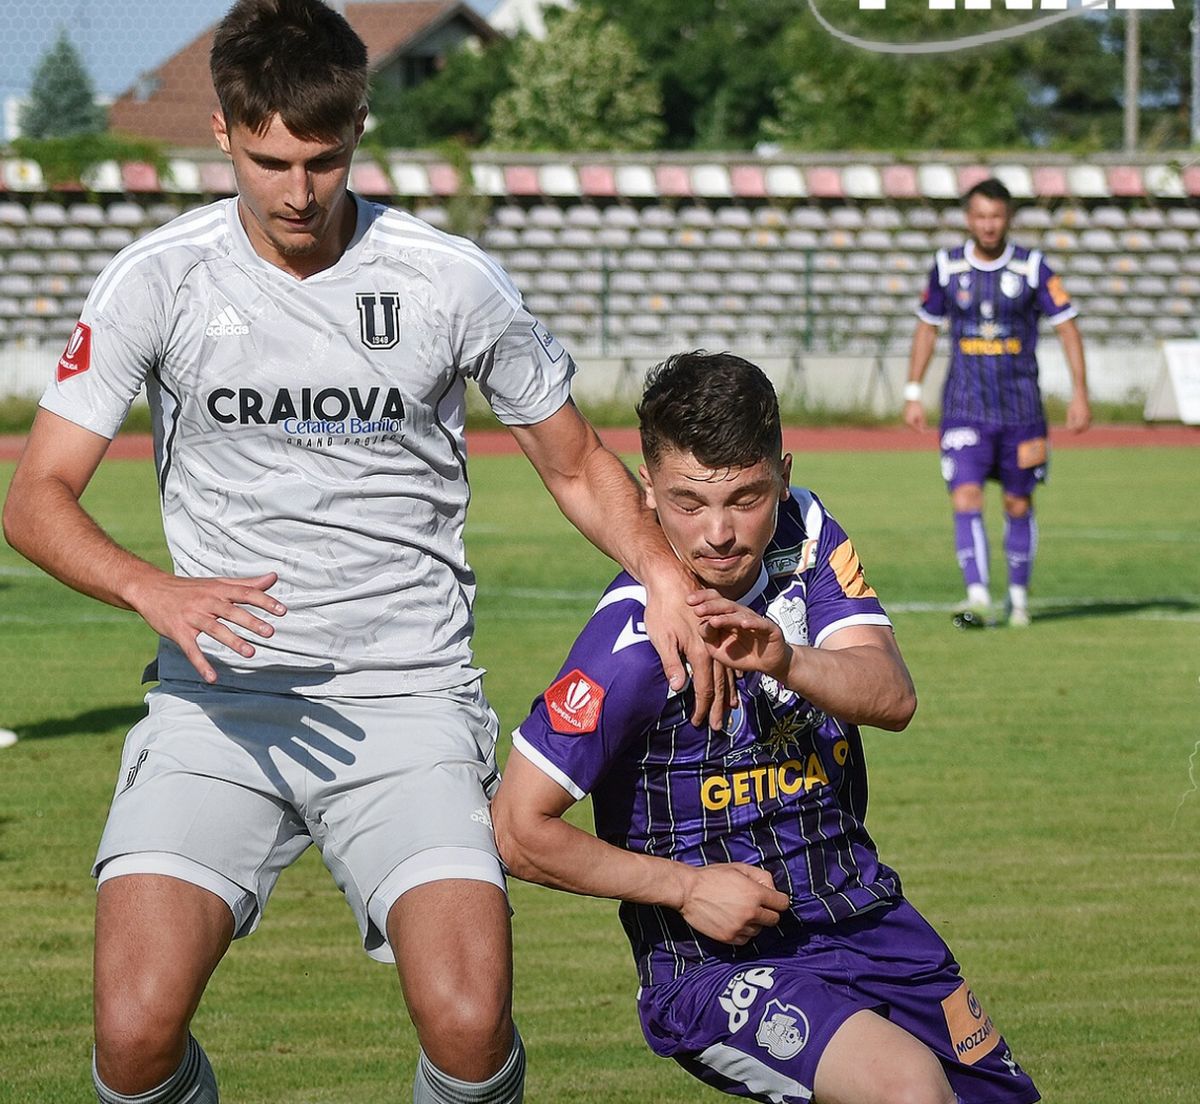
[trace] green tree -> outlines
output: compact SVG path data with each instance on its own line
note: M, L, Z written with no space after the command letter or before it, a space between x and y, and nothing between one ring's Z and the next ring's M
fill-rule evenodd
M102 133L107 127L106 111L96 103L92 82L66 31L62 30L54 44L41 59L34 74L29 101L20 112L20 126L24 135L37 139Z
M793 0L580 0L580 4L618 22L630 36L662 92L665 147L679 149L715 149L750 148L759 137L760 120L774 111L774 93L785 71L784 32L799 19L800 6Z
M541 42L530 38L519 41L511 69L514 86L495 100L489 119L494 147L528 150L646 150L656 148L663 134L660 94L628 34L595 10L583 9L549 13L547 35Z
M376 125L370 136L372 142L388 148L422 148L449 140L472 146L482 145L490 136L487 122L494 99L513 85L508 65L516 49L516 41L505 38L480 51L463 48L451 53L440 72L413 88L403 89L377 87L372 90L371 109Z

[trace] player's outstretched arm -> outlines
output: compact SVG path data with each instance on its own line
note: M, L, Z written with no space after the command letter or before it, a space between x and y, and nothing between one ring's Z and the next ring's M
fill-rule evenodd
M740 945L754 938L764 927L775 926L790 899L776 890L769 872L745 864L735 863L696 868L676 861L638 854L610 845L561 819L575 798L516 750L512 751L491 808L497 843L504 864L518 878L574 893L673 908L696 930L721 942Z
M250 657L255 648L230 628L230 624L265 638L273 635L273 627L244 607L256 607L277 616L286 612L282 604L265 592L277 579L273 573L246 579L182 579L153 566L115 543L80 505L80 500L110 441L44 409L38 413L10 487L3 513L4 534L13 548L68 586L114 606L136 611L156 632L175 641L205 681L215 682L216 674L196 643L202 633Z
M621 565L647 588L646 627L673 690L682 689L689 677L683 661L692 669L696 704L692 720L699 725L706 720L718 727L724 723L729 697L729 683L706 649L698 621L687 606L687 596L698 586L695 579L670 548L633 475L605 445L571 401L549 418L535 425L511 427L514 436L564 514L590 542Z
M1066 428L1073 432L1082 432L1088 429L1091 423L1091 411L1087 388L1086 367L1081 334L1074 319L1069 319L1056 326L1056 332L1062 345L1072 381L1072 394L1066 413Z
M904 421L912 429L921 432L927 430L927 425L923 405L919 396L919 388L935 349L937 337L937 328L924 320L918 320L913 334L903 410ZM909 387L914 388L914 397L910 398Z
M761 671L835 717L848 722L898 731L907 726L916 708L916 694L910 676L890 628L876 625L851 625L831 633L818 648L788 644L776 622L719 595L715 590L700 591L690 599L704 624L709 647L714 657L733 669Z

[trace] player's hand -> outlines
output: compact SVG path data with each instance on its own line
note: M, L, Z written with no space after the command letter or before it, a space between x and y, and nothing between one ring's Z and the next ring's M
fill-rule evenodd
M267 639L273 635L274 627L251 611L256 608L278 617L286 613L285 605L265 592L277 582L278 576L273 572L250 578L184 578L156 571L140 580L129 596L130 605L158 634L175 642L204 681L211 684L217 680L216 672L199 648L198 638L203 635L228 647L247 659L255 655L255 648L231 626Z
M658 653L672 690L682 690L691 674L695 701L691 721L698 727L708 724L716 730L723 728L735 691L735 677L719 663L708 648L701 623L689 606L689 596L696 588L696 579L677 561L670 569L647 581L646 631Z
M723 597L717 591L709 589L695 592L687 599L702 622L704 636L710 654L725 667L741 671L760 671L785 684L793 651L776 623L746 607Z
M923 406L919 400L911 400L904 403L903 418L906 425L911 429L918 432L925 432L928 427Z
M782 912L791 905L788 896L776 890L771 875L763 869L740 863L728 863L695 868L690 867L682 906L679 911L686 921L699 932L720 942L740 946L753 939L765 928L778 925Z
M1085 431L1091 426L1091 410L1089 400L1085 394L1075 394L1069 402L1066 413L1066 427L1069 431L1077 433Z

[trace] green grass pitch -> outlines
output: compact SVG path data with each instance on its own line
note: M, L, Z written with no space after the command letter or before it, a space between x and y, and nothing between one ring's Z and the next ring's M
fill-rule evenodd
M1181 1104L1195 1100L1200 1069L1196 1030L1200 993L1200 808L1199 777L1200 504L1195 451L1061 451L1038 502L1041 537L1031 629L962 634L951 628L947 608L959 596L947 508L934 454L798 455L794 480L813 486L855 539L872 582L891 611L920 695L920 708L907 733L866 733L872 776L871 827L884 858L901 872L908 894L956 950L967 978L1053 1104ZM113 786L123 734L141 713L140 672L153 644L138 618L90 601L41 576L8 548L0 550L0 725L18 730L22 742L0 753L0 1104L89 1100L91 884L87 871ZM282 879L259 933L235 946L218 971L194 1024L234 1104L392 1102L407 1094L416 1048L393 975L361 954L349 912L311 851ZM535 1104L680 1104L717 1096L644 1048L634 1014L635 977L612 903L576 898L515 884L516 1010L530 1053L528 1099ZM613 569L562 521L521 457L481 457L472 462L471 557L479 577L477 652L506 733L553 673ZM104 464L87 502L113 536L142 555L164 563L152 470L146 462ZM988 511L994 548L1000 536L994 497Z

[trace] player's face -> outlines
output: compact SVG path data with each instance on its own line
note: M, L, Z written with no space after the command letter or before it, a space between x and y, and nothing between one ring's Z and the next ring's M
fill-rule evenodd
M650 507L656 510L663 532L681 560L705 583L729 598L738 599L750 589L759 574L763 553L775 529L778 505L787 498L792 456L760 462L749 467L713 470L700 463L690 452L673 449L665 451L654 466L640 469Z
M1005 245L1010 215L1009 206L1004 200L990 198L977 194L971 197L966 210L966 220L968 231L978 251L985 256L994 257L999 256Z
M214 134L219 146L231 158L238 186L240 214L249 239L259 256L302 278L335 264L353 232L354 210L346 191L351 158L363 131L363 114L339 134L326 139L307 140L296 137L276 114L263 134L256 134L238 123L227 129L222 113L213 114Z

